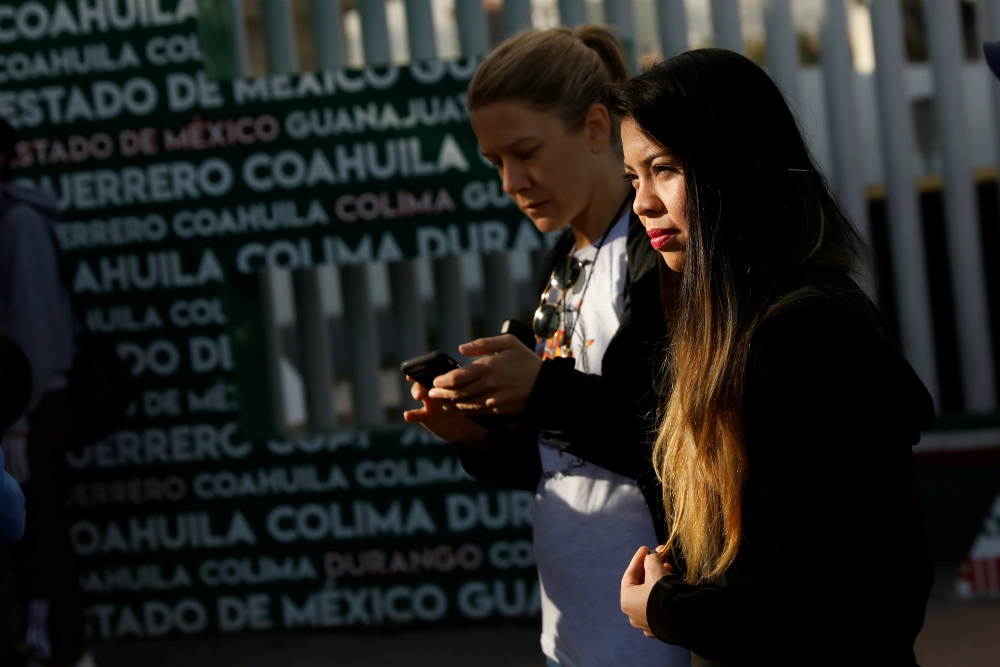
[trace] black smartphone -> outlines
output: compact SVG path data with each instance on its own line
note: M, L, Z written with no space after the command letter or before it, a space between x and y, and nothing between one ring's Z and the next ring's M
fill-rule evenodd
M401 364L401 371L428 389L432 388L434 378L462 366L446 353L439 351L434 351L408 360ZM504 320L499 334L512 334L533 351L536 340L530 326L515 319Z
M437 377L462 366L445 352L435 351L405 361L401 365L401 371L423 386L428 389L433 388L433 380Z
M401 371L426 388L430 390L433 386L433 380L438 376L462 366L447 354L440 351L434 351L406 361L401 364ZM486 428L499 428L515 422L519 417L511 415L475 414L467 416L474 422Z

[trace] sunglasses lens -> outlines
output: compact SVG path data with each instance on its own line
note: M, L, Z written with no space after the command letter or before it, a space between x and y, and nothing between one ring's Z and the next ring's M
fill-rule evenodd
M542 304L535 313L532 325L533 331L536 337L540 339L545 340L552 338L559 329L560 321L560 314L558 309L554 306L550 304Z
M574 286L580 278L582 271L580 261L571 256L567 256L555 265L550 281L551 286L562 291L568 290Z

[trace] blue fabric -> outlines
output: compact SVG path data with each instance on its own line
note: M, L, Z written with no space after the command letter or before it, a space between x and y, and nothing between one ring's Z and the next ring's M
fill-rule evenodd
M983 44L984 55L987 63L995 76L1000 78L1000 43L994 42L987 42Z
M19 541L23 535L25 522L24 497L19 485L8 473L3 472L4 460L2 449L0 449L0 543L7 544Z
M72 366L75 349L75 324L70 292L61 275L59 265L60 259L54 223L58 215L56 202L49 191L7 183L0 186L0 331L10 336L23 350L32 367L32 392L26 414L33 414L46 393L55 389Z
M546 666L549 667L561 667L560 664L553 659L547 656L546 657Z

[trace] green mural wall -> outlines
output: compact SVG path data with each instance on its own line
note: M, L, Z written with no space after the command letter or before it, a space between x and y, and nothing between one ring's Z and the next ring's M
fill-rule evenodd
M224 293L226 280L272 267L291 268L540 247L539 236L502 192L494 171L479 156L463 96L476 64L464 62L215 81L203 73L194 0L34 0L0 6L0 111L20 132L14 179L53 190L62 212L58 230L91 331L113 338L144 388L125 429L70 455L67 509L84 592L89 636L97 640L198 633L475 622L537 615L539 600L530 542L531 494L488 488L465 475L451 447L418 430L355 431L287 439L252 439L240 434Z

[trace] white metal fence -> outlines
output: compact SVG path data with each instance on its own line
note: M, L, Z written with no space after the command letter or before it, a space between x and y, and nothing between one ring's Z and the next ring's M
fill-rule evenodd
M814 152L846 210L871 240L870 197L885 198L892 303L902 349L941 406L941 326L934 316L932 268L945 262L949 268L952 345L963 411L970 414L996 413L997 396L987 263L998 258L984 257L976 181L995 179L1000 149L1000 85L992 79L983 61L965 58L971 15L975 41L1000 40L1000 0L906 0L603 0L463 0L357 0L349 7L336 0L232 0L241 69L250 75L252 55L262 52L267 74L298 71L303 41L311 41L311 59L318 68L397 62L486 54L498 38L534 26L604 22L614 27L635 65L708 43L762 58L799 117ZM428 349L429 341L450 353L475 333L492 334L504 318L531 309L534 259L520 254L458 255L438 260L325 267L296 275L274 270L264 276L272 334L271 366L276 378L276 419L288 428L326 429L343 423L382 424L410 401L395 364ZM942 191L946 251L926 242L920 189ZM903 10L922 6L928 63L907 59ZM818 65L800 62L800 47L818 40ZM308 36L296 28L296 13L307 13ZM253 39L259 28L263 48Z

